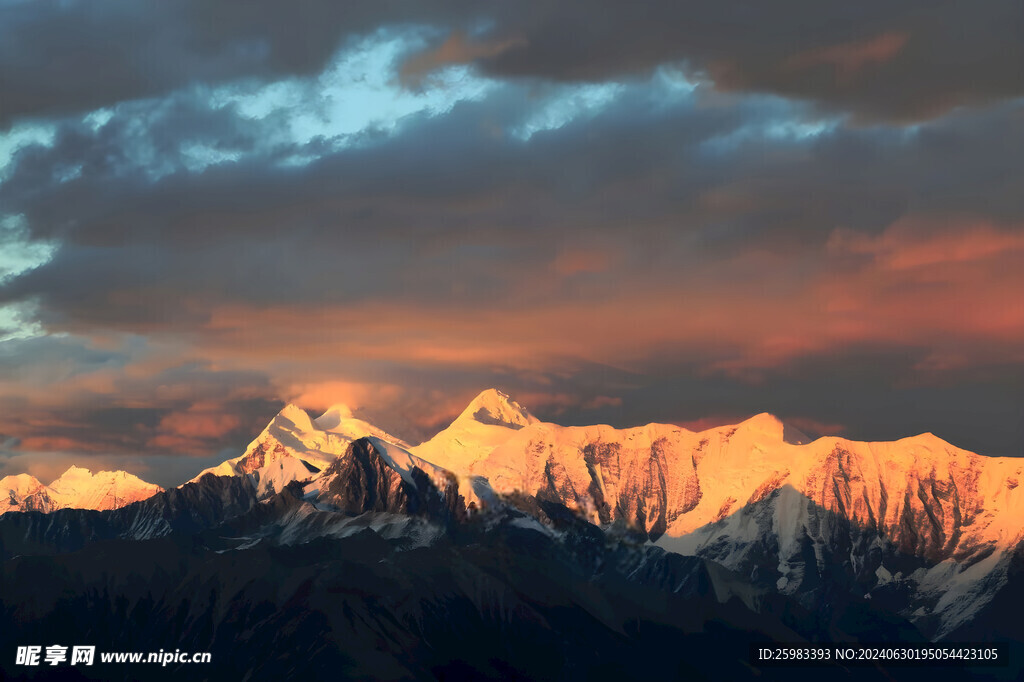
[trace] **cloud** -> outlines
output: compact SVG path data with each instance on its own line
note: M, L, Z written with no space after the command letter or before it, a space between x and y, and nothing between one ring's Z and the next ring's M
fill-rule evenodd
M414 55L402 64L400 74L402 82L411 87L418 87L426 75L446 66L467 64L482 59L492 58L514 47L521 45L523 41L512 38L500 41L476 41L469 39L463 31L456 29L442 43L431 49Z
M18 434L8 449L15 453L37 452L63 456L77 453L92 459L146 454L202 457L248 442L281 403L264 375L250 371L225 370L189 359L188 349L150 344L140 337L112 336L91 341L77 336L44 336L0 342L0 433Z
M299 168L275 167L259 149L232 163L148 179L142 167L128 172L88 162L80 179L54 182L51 169L125 148L114 129L131 127L131 121L117 115L91 137L79 129L59 134L53 147L26 151L0 196L25 216L33 239L62 241L49 262L14 279L0 290L3 301L36 300L50 329L81 330L96 324L142 333L172 328L181 333L208 325L212 308L298 300L328 304L366 300L429 301L438 297L469 303L510 296L518 301L602 297L621 288L617 279L630 272L630 286L672 284L673 262L683 265L754 242L769 250L820 246L836 227L876 234L909 211L982 215L1012 225L1023 213L1013 180L1024 180L1011 143L1024 137L1019 108L944 120L910 134L885 127L857 130L838 128L806 138L775 137L768 125L777 115L798 116L802 111L776 103L738 101L726 108L700 105L700 94L671 98L652 86L638 87L593 115L523 140L493 136L485 122L514 128L523 90L502 90L478 102L463 102L446 115L413 117L392 137L358 148L317 151L319 159ZM187 119L172 116L157 125L192 126L166 135L189 139L236 129L230 111ZM763 132L725 149L708 143L753 128ZM259 139L258 127L242 137ZM998 183L989 167L1001 170Z
M635 369L662 352L699 359L715 370L740 373L782 365L802 357L862 345L929 348L938 355L955 350L967 364L1020 361L1019 345L1024 339L1024 310L1015 299L1024 262L1019 227L1005 228L969 221L936 229L923 218L915 218L916 231L907 236L906 222L897 222L879 235L838 232L824 246L792 253L770 253L756 247L703 263L690 263L684 271L660 273L647 283L642 275L632 280L624 267L607 274L620 283L616 293L599 297L568 295L519 303L506 294L499 308L469 299L461 303L375 299L364 303L235 307L216 311L200 343L205 353L222 360L232 356L271 357L299 350L306 360L346 357L411 365L457 367L497 365L523 369L569 357Z
M369 403L379 408L386 406L401 396L402 388L396 384L328 380L290 384L283 388L282 393L288 400L304 408L323 411L336 405L342 405L355 412Z
M872 256L878 268L890 271L915 270L954 267L980 262L989 264L1004 257L1021 257L1024 250L1024 232L998 228L990 223L943 219L929 221L915 218L902 220L880 235L867 235L838 230L829 238L828 249L834 254L863 254Z
M215 86L254 80L269 81L316 74L341 49L357 38L416 28L436 37L430 44L410 53L403 73L415 83L439 66L470 63L495 78L597 83L646 76L663 64L681 66L727 90L767 93L816 102L827 109L850 112L865 119L911 120L931 117L964 105L977 105L1021 96L1020 7L1012 0L997 0L981 4L905 2L897 6L877 0L859 3L855 11L806 0L792 0L763 6L741 0L717 3L607 2L516 3L512 5L485 5L458 0L430 0L414 3L339 3L323 0L304 2L301 11L266 0L210 4L201 0L179 0L146 7L124 0L94 3L42 1L5 4L0 10L0 90L0 128L18 120L83 113L124 102L161 96L194 85ZM869 67L872 77L852 77Z
M785 67L799 71L822 65L828 65L835 69L835 74L838 81L847 84L861 73L866 67L882 65L897 56L905 47L909 37L907 33L887 32L865 41L860 41L813 49L793 56L785 63Z
M251 79L269 80L317 73L347 41L396 26L447 24L455 16L471 17L479 14L464 2L393 3L388 1L366 5L317 0L304 2L301 11L265 0L230 1L214 5L200 0L175 0L146 8L128 0L113 0L99 5L80 1L41 0L29 3L6 3L0 10L0 89L5 93L0 105L0 128L16 119L60 116L93 110L122 102L160 96L195 84L214 85Z
M501 78L534 78L594 82L644 76L661 64L681 65L696 77L710 79L721 90L766 93L815 102L827 110L851 112L862 120L923 120L949 111L958 106L983 104L1018 97L1023 93L1020 8L1009 0L984 4L904 2L898 5L874 0L857 4L856 10L805 0L792 0L768 5L739 1L712 3L681 2L667 3L653 1L632 3L575 1L549 5L534 3L496 10L496 19L481 40L497 43L516 38L517 44L492 55L480 56L475 63L486 73Z
M164 415L157 426L157 434L149 441L152 446L166 449L175 448L182 452L194 449L190 446L208 439L219 439L237 429L242 422L237 415L224 414L220 405L215 403L197 403L190 406L185 410ZM181 447L178 443L184 443L187 447Z
M1002 60L982 79L953 68L941 89L926 60L945 39L940 24L869 4L858 20L811 32L824 18L813 7L774 36L775 11L750 6L719 31L719 8L658 5L571 24L562 6L418 15L408 26L370 10L345 10L352 22L322 29L308 50L267 24L246 7L230 27L215 7L200 50L218 51L216 37L256 46L215 60L137 85L120 76L98 95L44 89L38 101L13 99L8 116L51 115L40 134L17 133L0 173L0 206L18 222L3 242L26 252L0 284L0 305L17 307L21 337L0 341L0 426L18 457L31 447L58 457L158 457L166 472L244 446L287 399L314 410L342 401L409 441L431 436L484 387L503 387L543 418L624 426L769 411L873 438L930 429L966 446L1006 454L1022 441L1011 378L1019 377L1024 326L1014 292L1020 290L1024 117ZM108 29L89 24L79 37L87 53L105 30L145 25L157 15L138 8L134 20L112 15ZM185 3L154 9L173 27L188 25ZM987 65L982 45L964 33L961 55ZM179 49L173 30L151 47L163 59ZM350 101L396 100L353 114ZM102 102L105 107L86 116L60 115Z
M598 273L606 271L610 268L615 256L607 251L585 248L567 248L560 252L551 263L553 270L561 275L570 276L585 273Z

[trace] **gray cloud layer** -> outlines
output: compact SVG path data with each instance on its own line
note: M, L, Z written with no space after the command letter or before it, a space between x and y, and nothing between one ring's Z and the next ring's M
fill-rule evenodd
M420 64L426 65L455 60L474 61L494 76L596 81L645 73L659 64L676 63L709 75L724 89L764 92L805 99L870 118L908 119L932 116L955 107L1020 96L1024 87L1024 11L1015 0L993 0L982 3L871 0L848 6L802 0L768 3L737 0L726 2L606 2L513 3L482 6L462 0L356 3L310 0L296 4L254 0L209 3L198 0L170 0L146 7L120 0L105 3L42 1L6 3L0 35L0 125L17 117L71 113L129 99L154 96L195 83L218 83L245 77L268 78L315 73L346 39L382 28L424 24L441 32L468 31L468 36Z
M494 383L518 394L542 416L574 423L740 417L763 409L836 427L857 438L889 438L929 429L964 446L995 454L1021 454L1022 318L1005 288L1018 284L1024 229L1021 11L1018 3L866 3L845 9L794 1L783 3L574 3L464 8L463 3L304 3L301 10L276 3L7 3L0 11L0 124L45 117L56 129L52 144L21 147L0 183L0 207L22 218L30 238L56 245L51 260L0 285L0 302L31 306L50 336L3 342L0 433L45 452L206 454L244 444L284 397L312 395L320 382L345 381L368 389L365 405L416 438L443 424L463 397ZM390 77L408 88L428 88L437 69L465 62L490 79L487 94L348 135L290 138L295 108L273 103L261 119L213 97L213 84L241 89L298 74L311 112L319 105L316 75L351 37L418 30ZM607 103L575 107L565 122L524 137L521 129L546 106L569 106L578 80L616 86ZM99 124L83 115L110 106L109 118ZM668 86L681 72L695 89Z

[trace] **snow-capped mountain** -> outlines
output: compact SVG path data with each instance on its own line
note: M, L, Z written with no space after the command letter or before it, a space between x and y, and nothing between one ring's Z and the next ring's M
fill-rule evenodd
M703 497L690 513L679 516L659 543L674 551L700 555L775 586L784 594L803 595L809 603L821 597L824 584L842 582L853 592L888 603L931 637L943 638L965 623L999 593L1024 537L1024 496L1018 488L1024 460L984 457L959 449L929 433L892 442L867 443L826 437L803 445L785 442L783 426L777 419L761 416L736 427L703 434L692 453Z
M860 594L881 598L898 589L913 593L899 611L939 638L957 628L993 596L1006 575L1015 548L1024 541L1024 495L1019 487L1024 460L984 457L959 449L929 433L891 442L867 443L832 437L812 441L770 414L760 414L739 424L697 432L661 423L621 430L608 426L566 427L534 421L505 431L506 437L486 455L463 459L467 473L485 478L496 493L517 492L567 504L598 525L619 521L644 530L664 548L709 558L789 594L813 597L824 571L845 572Z
M270 422L257 438L252 441L241 455L201 472L189 482L197 481L205 475L232 476L250 475L261 495L276 493L293 480L305 481L328 467L339 456L344 453L351 442L367 435L405 448L409 446L403 441L364 421L355 417L346 405L334 405L314 421L303 409L289 403Z
M210 476L122 509L106 512L61 510L52 515L11 513L0 520L0 643L5 647L25 637L49 637L51 641L73 641L86 623L97 648L149 650L168 640L190 650L230 650L237 655L183 671L206 680L232 678L241 659L261 676L318 679L338 673L368 679L605 679L612 670L616 679L754 679L746 660L747 640L794 641L822 638L823 624L791 599L746 586L744 578L702 559L671 554L587 523L554 502L535 501L548 526L510 506L458 521L440 501L421 464L382 442L362 438L329 467L347 509L322 509L292 486L260 503L245 478ZM901 633L868 608L862 621L893 639ZM22 671L11 657L0 661L0 676L17 677ZM876 674L869 679L908 679ZM788 674L786 680L818 678Z
M834 437L811 439L767 413L737 424L696 432L663 423L619 430L607 425L568 427L539 421L503 392L488 389L475 398L447 429L414 448L336 406L316 419L289 404L239 456L204 472L193 481L209 482L208 474L232 476L251 490L252 500L273 503L286 490L301 503L287 504L289 520L275 522L280 537L307 538L371 527L400 534L415 527L421 540L448 524L474 517L476 510L520 509L534 526L551 522L542 505L560 504L597 527L624 527L670 551L699 556L747 578L756 589L776 592L812 611L866 599L911 622L929 638L942 638L968 626L1012 580L1024 554L1024 459L980 457L926 433L892 442L860 442ZM48 487L28 475L2 479L5 510L50 511L70 506L107 509L149 496L159 489L121 472L95 474L73 468ZM131 537L155 537L175 529L158 503L140 508L127 526ZM364 514L388 514L386 521L351 522ZM186 495L173 518L191 518Z
M608 523L618 520L633 524L656 537L680 516L691 511L701 501L701 492L693 460L689 455L687 433L677 427L653 424L645 427L617 430L609 426L563 427L548 423L535 423L520 430L470 467L471 474L486 478L497 492L518 491L560 501L583 512L592 523Z
M132 590L151 583L132 574L198 562L167 584L182 585L193 600L196 583L220 585L235 600L240 585L267 585L268 595L287 583L303 594L306 588L290 581L296 566L310 566L311 577L342 560L339 581L325 593L366 594L375 613L415 603L430 589L443 596L423 610L453 624L451 636L460 643L492 613L501 632L546 621L508 607L514 594L571 617L556 629L575 633L590 616L575 611L580 595L562 601L574 585L596 599L593 614L610 614L611 645L626 632L635 646L653 635L635 612L638 595L649 592L650 614L709 614L730 619L742 635L759 622L767 641L961 641L966 632L977 642L996 637L1024 643L1024 633L1008 603L1024 592L1024 500L1018 484L1024 461L981 457L927 434L887 443L866 443L831 437L812 440L768 414L698 433L665 423L620 430L607 425L568 427L538 421L504 393L485 390L444 432L411 449L337 407L314 421L299 408L286 407L240 457L228 461L229 476L204 475L199 480L106 513L62 508L52 514L12 513L0 519L0 555L14 567L31 557L90 569L111 543L123 547L124 581L111 595L150 598ZM86 474L74 469L48 487L25 475L2 481L21 510L86 498ZM337 612L320 610L320 597L293 612L282 602L266 602L250 613L281 619L317 638ZM229 614L221 626L232 634L259 630L246 613L210 606L201 622ZM664 655L681 636L675 620L651 656ZM510 568L511 591L495 593L493 571ZM354 636L379 638L378 625L366 629L347 616ZM157 597L158 608L177 613L174 593ZM615 598L608 602L593 586L607 580ZM382 582L366 583L399 565L407 568ZM468 561L485 569L472 578L460 568ZM468 595L469 601L454 608L452 594ZM163 553L153 566L145 562L150 551ZM110 496L96 494L89 504L102 505ZM593 642L587 634L582 647L592 656ZM427 622L417 610L413 629ZM431 626L432 647L441 631Z
M928 434L887 442L858 442L832 436L811 441L772 415L762 413L739 424L695 432L674 425L656 424L620 430L607 426L564 427L526 417L517 428L505 426L491 451L481 456L482 444L467 458L447 456L449 460L464 462L466 472L486 478L495 492L518 492L555 498L584 511L599 523L621 520L641 527L656 538L663 534L679 537L722 519L788 485L820 507L862 525L882 528L901 551L933 560L969 558L985 545L1011 546L1024 539L1024 492L1017 486L1024 472L1024 460L978 456ZM433 462L452 469L435 438L411 450L421 456L437 449ZM452 432L475 433L466 410L442 435Z
M305 487L306 498L321 505L354 514L366 512L382 512L412 514L430 510L439 511L443 506L451 514L463 514L470 501L476 502L470 481L461 482L454 473L425 461L394 444L375 437L367 437L354 442L319 476Z
M505 393L494 389L482 391L449 426L429 440L409 450L417 456L453 471L469 472L475 464L521 429L539 421Z
M150 497L162 491L160 487L146 482L124 471L101 471L94 474L88 469L72 466L57 479L47 486L28 474L0 478L0 495L4 496L0 504L0 513L11 511L40 511L46 513L65 508L104 510L115 509Z
M0 479L0 514L9 511L34 510L47 512L53 505L47 493L46 487L36 478L28 474L18 474Z

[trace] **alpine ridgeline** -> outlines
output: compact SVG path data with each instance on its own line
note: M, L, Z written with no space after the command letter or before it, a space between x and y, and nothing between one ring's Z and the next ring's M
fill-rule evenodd
M313 421L303 409L289 403L276 415L258 437L250 443L241 455L203 471L191 481L197 481L208 472L219 476L250 475L261 495L273 494L293 480L308 480L315 474L328 468L347 448L356 439L369 435L407 449L407 444L372 425L355 417L347 406L340 404L333 406Z
M958 448L929 433L892 442L858 442L832 436L812 440L770 414L760 414L738 424L694 432L673 425L655 424L622 430L606 426L567 427L539 422L501 394L489 392L477 399L506 401L493 411L521 416L504 424L469 409L428 443L411 449L465 476L484 478L497 494L517 492L562 503L597 525L622 523L645 532L652 541L673 551L705 557L817 609L834 599L837 585L851 598L876 600L911 620L930 638L945 638L970 622L1007 584L1024 541L1024 493L1020 487L1024 459L984 457ZM460 447L444 448L446 442L459 442Z
M675 632L720 632L722 646L754 637L763 641L1024 640L1024 630L1007 605L1024 593L1022 460L974 455L929 434L876 444L826 436L813 440L769 414L698 432L663 423L619 430L606 425L569 427L539 421L504 392L485 390L442 432L414 448L337 406L315 419L289 404L243 452L182 486L105 513L67 509L65 476L47 488L26 475L3 480L18 511L0 517L0 543L12 586L31 579L18 563L58 555L71 564L111 543L155 543L155 554L185 552L173 575L140 559L129 570L168 581L167 592L145 607L192 614L172 586L202 579L242 586L234 603L296 599L307 610L274 618L277 627L311 633L312 659L289 658L284 673L338 664L323 647L327 602L338 601L348 620L335 623L349 668L386 676L537 676L547 669L585 678L588 665L623 665L624 651L647 651ZM220 627L253 633L252 656L266 655L259 621L211 600L210 608L193 614ZM570 626L588 634L553 653L556 668L529 668L521 657ZM217 573L222 570L289 575L310 571L309 583L287 582L280 589ZM450 668L455 644L477 631L481 658L468 668ZM704 606L692 622L666 611L659 598ZM504 653L487 648L490 631L522 635ZM116 507L107 494L76 497L81 506ZM633 673L677 675L686 666L639 667ZM394 643L375 659L359 641L384 641ZM188 618L160 636L173 638L191 631ZM412 644L429 631L433 649L421 651ZM600 590L613 585L619 598L601 602ZM378 619L381 602L400 618ZM260 670L270 673L283 659L267 659ZM740 661L733 678L751 673Z
M124 471L100 471L94 474L88 469L73 466L47 486L28 474L9 476L0 479L0 514L12 511L37 511L46 513L65 508L75 508L97 510L109 510L146 499L161 491L160 487L146 482Z

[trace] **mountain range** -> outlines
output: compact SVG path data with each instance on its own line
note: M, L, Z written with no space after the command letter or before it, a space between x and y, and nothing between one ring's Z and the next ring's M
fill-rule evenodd
M830 437L812 439L769 414L699 432L664 423L619 430L606 425L567 427L540 421L510 397L494 389L482 392L444 431L414 447L336 406L314 419L295 405L287 405L243 452L168 492L121 472L95 474L74 467L48 487L25 475L1 479L0 494L10 491L0 529L5 584L18 587L0 597L0 616L43 630L58 627L54 610L26 610L25 596L43 590L40 575L61 582L76 574L74 595L59 608L117 614L117 599L128 599L124 619L157 609L175 620L159 636L200 646L209 628L248 632L261 672L308 672L339 664L355 676L435 679L460 676L545 678L552 665L569 678L621 666L626 679L685 671L714 678L717 670L731 670L727 678L770 674L747 666L744 641L1024 641L1024 628L1005 606L1024 586L1024 496L1019 489L1024 459L982 457L927 434L877 444ZM273 633L262 630L276 617L242 616L239 604L271 609L291 628L313 628L308 619L336 618L326 602L348 611L347 620L314 637L310 658L272 657ZM100 569L107 557L141 550L178 557L171 573L144 559ZM295 578L273 596L249 564L274 572L309 574L309 584ZM570 624L593 635L553 649L542 640ZM697 664L700 647L721 652L720 666ZM203 608L181 591L186 583L211 597ZM140 574L157 581L147 597L132 587ZM479 657L455 646L460 636L476 643ZM359 599L329 597L337 589L348 595L350 578ZM550 657L529 663L521 658L535 649ZM890 669L856 674L896 679ZM990 673L1011 680L1020 667ZM376 659L355 644L379 648ZM691 648L674 643L683 631Z
M163 490L159 486L146 482L124 471L99 471L94 474L88 469L72 466L49 485L45 485L31 475L22 474L0 478L0 514L12 511L37 511L46 513L65 508L104 510L114 509L148 498Z

